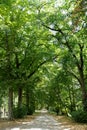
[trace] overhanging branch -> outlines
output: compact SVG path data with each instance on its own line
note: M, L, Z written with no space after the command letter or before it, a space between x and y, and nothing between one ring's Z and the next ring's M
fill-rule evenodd
M80 84L81 84L81 82L78 76L72 71L67 70L67 72L71 74L73 77L77 79Z
M67 42L63 43L68 49L74 58L77 66L79 68L80 67L79 62L77 57L73 51L73 50L66 38L66 34L61 30L63 29L57 28L59 29L52 28L48 26L42 22L42 24L45 28L55 31L59 33L64 37L65 37L65 41ZM55 35L54 37L58 40L59 40Z
M61 33L63 36L64 34L60 28L57 29L53 28L52 28L48 26L42 22L42 25L46 28L51 30L54 31Z
M44 64L50 61L50 59L46 60L45 60L40 63L35 70L30 73L27 77L29 79L32 75L36 73L39 68ZM57 55L53 57L52 60L54 60L59 56Z

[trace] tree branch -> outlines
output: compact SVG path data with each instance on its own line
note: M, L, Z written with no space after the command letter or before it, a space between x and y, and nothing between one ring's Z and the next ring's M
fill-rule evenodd
M29 78L34 74L35 74L38 69L44 64L47 62L46 60L44 61L37 66L37 68L28 75L27 78Z
M27 77L28 78L29 78L34 74L35 74L40 67L44 64L50 60L50 59L46 60L45 60L40 63L35 70L30 73ZM52 60L56 59L58 56L57 54L56 56L52 58Z
M50 29L50 30L58 32L62 34L63 35L64 35L63 31L59 28L58 29L52 28L46 25L42 22L42 25L46 28Z
M81 82L77 75L72 71L68 70L66 71L69 72L73 77L74 75L74 79L75 77L81 85Z
M84 45L79 44L80 52L80 69L83 69L84 64L83 55L83 51Z

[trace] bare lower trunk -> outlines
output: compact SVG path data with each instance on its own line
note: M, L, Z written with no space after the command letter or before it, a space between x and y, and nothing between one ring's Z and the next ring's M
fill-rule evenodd
M82 96L83 108L86 112L87 110L87 92L85 84L84 75L82 70L79 70L80 74L80 83L82 92Z
M18 92L18 107L21 107L22 105L22 89L23 88L19 87Z
M87 110L87 94L85 84L83 80L81 83L82 95L82 97L83 107L86 112Z
M12 120L13 118L13 89L11 88L9 88L8 97L8 116L9 120Z
M76 110L75 98L74 94L73 85L71 89L69 85L68 87L69 94L70 106L70 110L71 112Z
M83 53L84 45L79 44L80 52L80 64L78 65L78 69L80 77L80 83L82 92L82 96L83 106L84 110L87 111L87 92L85 84L85 80L84 76L85 78L84 71L84 60L83 56L84 58Z
M29 100L30 102L29 97L29 91L30 90L26 89L26 106L28 111L27 114L30 114L28 113L29 111L29 105L30 104Z
M27 115L32 115L35 110L34 97L32 95L32 90L30 93L29 88L27 88L26 91L26 103L27 111Z

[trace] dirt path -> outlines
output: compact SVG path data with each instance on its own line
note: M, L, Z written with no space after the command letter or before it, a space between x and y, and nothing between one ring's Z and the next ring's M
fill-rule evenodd
M87 124L82 124L73 122L71 119L65 116L61 116L49 115L46 113L42 113L38 116L37 115L29 116L25 117L27 118L21 119L20 119L12 121L0 121L0 130L87 130Z
M72 130L68 127L64 128L66 127L64 126L59 122L55 120L52 116L45 114L40 114L42 115L38 116L33 120L29 122L22 122L22 123L18 125L18 123L16 126L12 127L7 126L9 127L7 128L0 128L0 130Z

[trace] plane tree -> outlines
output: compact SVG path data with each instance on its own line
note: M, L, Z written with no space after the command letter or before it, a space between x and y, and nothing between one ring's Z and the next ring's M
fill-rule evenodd
M67 64L67 68L70 73L76 78L79 84L81 89L82 95L83 108L87 111L87 100L86 79L87 72L86 71L86 50L86 30L87 32L86 27L86 8L87 2L83 1L78 1L77 4L75 0L74 2L69 0L70 1L63 1L63 3L59 4L58 1L53 1L52 5L50 2L52 1L47 2L49 3L43 4L42 8L39 8L39 20L40 20L43 27L48 29L48 30L52 32L52 36L55 42L58 46L59 48L59 45L61 49L67 49L68 52L70 56L70 57L68 58L73 60L73 65L75 65L75 70L73 71L72 67ZM48 11L47 9L48 7ZM69 68L71 69L68 69Z
M55 51L50 43L47 45L49 37L49 32L40 25L39 26L39 22L37 18L37 11L31 0L30 2L26 0L22 2L23 1L17 1L13 1L15 0L7 2L1 1L0 6L0 18L1 16L0 25L1 23L0 30L0 49L1 47L0 53L1 57L0 58L1 63L0 64L0 72L1 88L5 91L3 92L8 92L9 102L8 100L8 105L9 119L13 119L14 115L13 114L14 100L16 96L12 96L17 94L18 99L17 103L17 107L20 108L22 107L24 99L23 98L23 94L25 94L26 98L26 103L24 103L27 107L31 105L28 101L32 99L33 100L35 100L31 97L29 96L33 94L34 89L34 85L33 83L35 80L37 76L36 77L34 76L40 67L46 63L54 59L55 59ZM45 37L48 35L48 38Z

